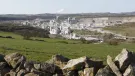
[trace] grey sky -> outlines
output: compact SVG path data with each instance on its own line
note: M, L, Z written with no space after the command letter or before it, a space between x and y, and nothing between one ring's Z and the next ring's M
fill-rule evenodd
M29 14L46 13L54 13L58 12L65 13L82 13L99 12L128 12L135 11L135 0L0 0L0 14L27 14L25 13Z

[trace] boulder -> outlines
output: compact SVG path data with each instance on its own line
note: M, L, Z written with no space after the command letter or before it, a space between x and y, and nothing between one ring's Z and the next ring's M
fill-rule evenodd
M62 73L62 70L61 72L60 68L53 64L45 63L41 63L30 61L28 61L24 63L24 69L25 67L26 71L31 72L39 72L40 71L52 74L56 73L60 73L58 72Z
M41 68L41 64L39 63L35 63L34 66L35 69L40 70Z
M26 69L24 67L24 62L21 62L19 66L14 70L17 72L18 72L22 69Z
M121 53L116 56L115 61L116 66L117 65L121 72L124 72L127 67L128 67L132 60L132 56L133 56L131 52L130 53L127 49L123 49Z
M85 76L83 70L79 70L81 71L78 71L78 76Z
M61 71L56 65L47 63L42 63L41 66L41 71L42 71L53 74L58 72L60 70Z
M116 76L112 71L109 66L107 66L104 68L99 69L96 75L94 76Z
M4 58L9 65L13 67L11 68L17 68L20 64L22 62L26 61L26 58L22 55L18 53L11 53L13 54L9 54L4 57Z
M43 71L39 70L37 70L34 68L32 68L31 71L31 73L38 74L36 75L43 76L52 76L53 74Z
M16 72L12 71L8 72L10 73L5 74L5 76L16 76Z
M34 68L32 68L30 72L36 73L40 73L40 71Z
M61 68L63 68L69 60L69 59L61 55L55 55L51 57L53 58L49 60L46 62L48 63L54 64L60 67Z
M135 65L129 65L128 67L123 74L123 76L135 76Z
M80 70L84 68L85 66L85 60L86 62L88 58L86 57L79 57L81 58L69 60L67 64L68 65L63 66L65 67L61 69L65 70Z
M34 69L34 63L36 62L30 61L26 61L24 64L24 69L25 67L26 71L30 72L33 67Z
M84 71L84 76L95 76L94 73L94 68L85 68Z
M17 73L17 76L23 76L28 72L26 70L22 69Z
M115 64L112 59L113 58L108 55L107 58L107 63L113 72L118 76L122 76L122 75L118 68Z

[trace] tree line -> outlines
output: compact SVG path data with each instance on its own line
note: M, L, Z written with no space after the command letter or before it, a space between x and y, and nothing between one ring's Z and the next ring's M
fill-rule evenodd
M8 32L12 32L23 36L25 40L26 39L29 39L31 37L37 37L48 38L49 36L49 31L44 29L39 28L30 26L19 26L18 24L12 23L4 23L0 24L0 31Z

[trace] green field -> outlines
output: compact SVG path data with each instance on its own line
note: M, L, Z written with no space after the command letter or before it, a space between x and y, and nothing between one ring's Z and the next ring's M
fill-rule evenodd
M108 30L113 32L116 33L121 34L125 36L128 36L135 37L135 23L127 23L123 24L114 26L105 27L104 30Z
M125 43L115 46L108 45L103 43L104 44L81 44L80 41L66 40L55 39L39 38L37 39L42 39L46 41L44 42L39 41L23 40L23 38L21 36L11 33L0 32L0 36L11 36L16 39L14 39L0 38L0 53L5 54L16 52L22 53L22 54L26 56L28 60L34 60L44 62L49 59L50 59L52 55L59 54L61 54L67 57L71 58L75 58L83 56L86 56L98 59L101 59L105 61L108 54L112 56L113 57L117 55L123 48L127 48L132 51L135 51L135 44L127 44ZM68 44L67 44L63 42L68 42Z
M74 30L72 31L78 35L100 35L102 34L96 31L84 30Z

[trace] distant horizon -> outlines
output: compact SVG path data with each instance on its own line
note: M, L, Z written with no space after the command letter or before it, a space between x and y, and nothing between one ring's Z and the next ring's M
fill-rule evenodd
M92 13L112 13L119 14L126 13L130 13L135 12L135 11L126 11L124 12L84 12L80 13L82 12L72 13L51 13L47 12L43 13L38 13L32 14L28 13L24 14L26 13L18 13L16 14L17 13L12 13L0 14L1 15L32 15L45 14L85 14L89 13L87 14Z
M0 14L34 14L55 13L63 13L61 14L68 13L72 13L70 14L79 13L97 13L108 12L113 13L130 12L135 11L135 0L1 0L0 3Z

